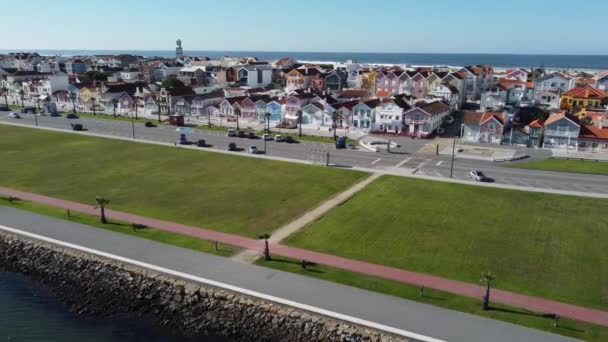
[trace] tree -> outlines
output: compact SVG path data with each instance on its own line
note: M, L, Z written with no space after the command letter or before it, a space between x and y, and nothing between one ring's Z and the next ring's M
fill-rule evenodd
M482 306L483 310L489 310L490 294L490 289L491 283L495 278L495 277L492 273L488 272L482 272L480 282L485 283L486 287L486 291L484 296L482 298Z
M70 91L68 95L71 102L72 102L73 108L73 112L75 115L76 111L76 108L75 103L77 96L75 92L71 91Z
M9 106L7 97L8 93L8 89L5 84L0 89L1 94L4 96L5 104L7 107Z
M135 120L138 120L138 108L139 100L137 99L134 100L135 116Z
M116 117L116 112L117 106L119 102L118 99L114 99L116 98L112 99L113 107L113 117Z
M236 117L236 124L237 132L240 131L239 122L239 118L241 115L241 111L238 107L234 109L234 113Z
M303 114L302 110L298 110L296 113L298 126L299 128L299 137L302 137L302 122Z
M19 93L19 97L21 101L21 107L25 107L24 106L25 90L22 88L21 88L18 93Z
M266 131L266 133L269 133L270 129L270 119L272 114L268 112L267 111L264 115L267 126Z
M269 244L268 239L269 239L271 235L268 233L262 233L257 237L261 240L264 240L265 244L264 251L264 258L266 261L270 261L271 259L270 251L269 248Z
M101 213L100 219L102 224L107 224L107 219L105 215L105 206L109 204L111 202L102 196L96 196L96 202L97 206L94 208L100 208L100 215Z
M587 116L585 116L581 121L582 124L585 125L592 125L593 123L593 119L591 117Z
M85 73L84 78L85 80L90 81L100 81L104 82L108 80L108 75L103 72L92 70L94 71L89 71Z
M161 117L161 106L160 99L157 99L158 113L158 122L160 123L162 122Z
M333 136L334 141L337 140L337 132L336 134L337 124L340 117L340 113L337 111L335 111L331 113L332 124Z
M173 91L177 89L185 88L186 86L183 82L173 77L172 77L164 79L161 84L161 88L165 88L168 91Z

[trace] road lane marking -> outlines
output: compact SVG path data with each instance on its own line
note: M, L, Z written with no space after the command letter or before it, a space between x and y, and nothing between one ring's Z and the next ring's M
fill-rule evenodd
M372 164L370 165L375 165L376 164L382 160L382 158L379 158L374 161L370 163Z
M324 316L389 333L423 342L445 342L445 341L386 325L350 316L336 312L278 297L209 279L194 275L128 258L106 252L83 246L74 244L10 227L0 225L0 230L32 239L49 243L53 245L78 251L88 254L132 265L176 277L181 278L208 286L220 288L247 296L253 297L310 312L319 315Z
M427 159L421 163L417 166L418 169L422 169L424 167L432 161L431 159Z
M435 165L437 166L441 166L443 162L444 161L440 161Z
M401 162L399 163L394 167L395 169L400 167L407 163L408 162L412 159L412 157L408 157L410 158L407 158Z

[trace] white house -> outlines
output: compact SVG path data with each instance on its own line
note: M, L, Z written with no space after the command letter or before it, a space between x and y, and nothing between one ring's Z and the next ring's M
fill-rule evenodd
M240 84L244 86L254 87L252 88L264 87L272 82L272 70L270 65L264 64L255 64L253 65L245 65L237 68L237 78Z
M397 134L402 131L403 121L403 113L411 109L412 107L400 97L396 98L389 98L383 99L375 109L374 115L375 115L374 121L372 127L372 131L375 131L385 133L393 133Z
M537 94L543 91L552 91L557 92L561 94L575 87L575 79L571 77L561 73L556 72L551 74L546 75L535 80L534 93Z
M450 106L450 110L453 111L460 109L460 94L458 89L454 86L448 83L442 83L429 92L430 96L439 98L445 102Z
M535 104L541 106L548 106L548 109L560 109L560 96L557 92L548 90L544 90L536 94L534 98L535 100Z

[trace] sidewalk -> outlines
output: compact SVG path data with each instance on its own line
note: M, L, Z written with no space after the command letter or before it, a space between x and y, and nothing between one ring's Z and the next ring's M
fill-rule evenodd
M316 263L418 286L423 286L459 295L480 299L485 291L482 286L420 273L349 259L271 243L270 250L273 254L295 259L303 259ZM555 314L577 320L608 327L608 312L515 293L503 290L493 289L492 294L492 301L543 313ZM163 230L253 250L263 251L264 245L262 241L171 222L135 215L114 210L106 209L107 218L141 224ZM37 194L0 187L0 194L6 196L12 196L22 199L89 214L98 215L98 210L94 206L45 196Z

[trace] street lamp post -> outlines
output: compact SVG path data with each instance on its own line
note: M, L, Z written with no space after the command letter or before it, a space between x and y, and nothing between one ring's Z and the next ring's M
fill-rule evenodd
M131 117L132 129L132 133L133 139L136 139L135 134L135 132L134 117L132 112Z

